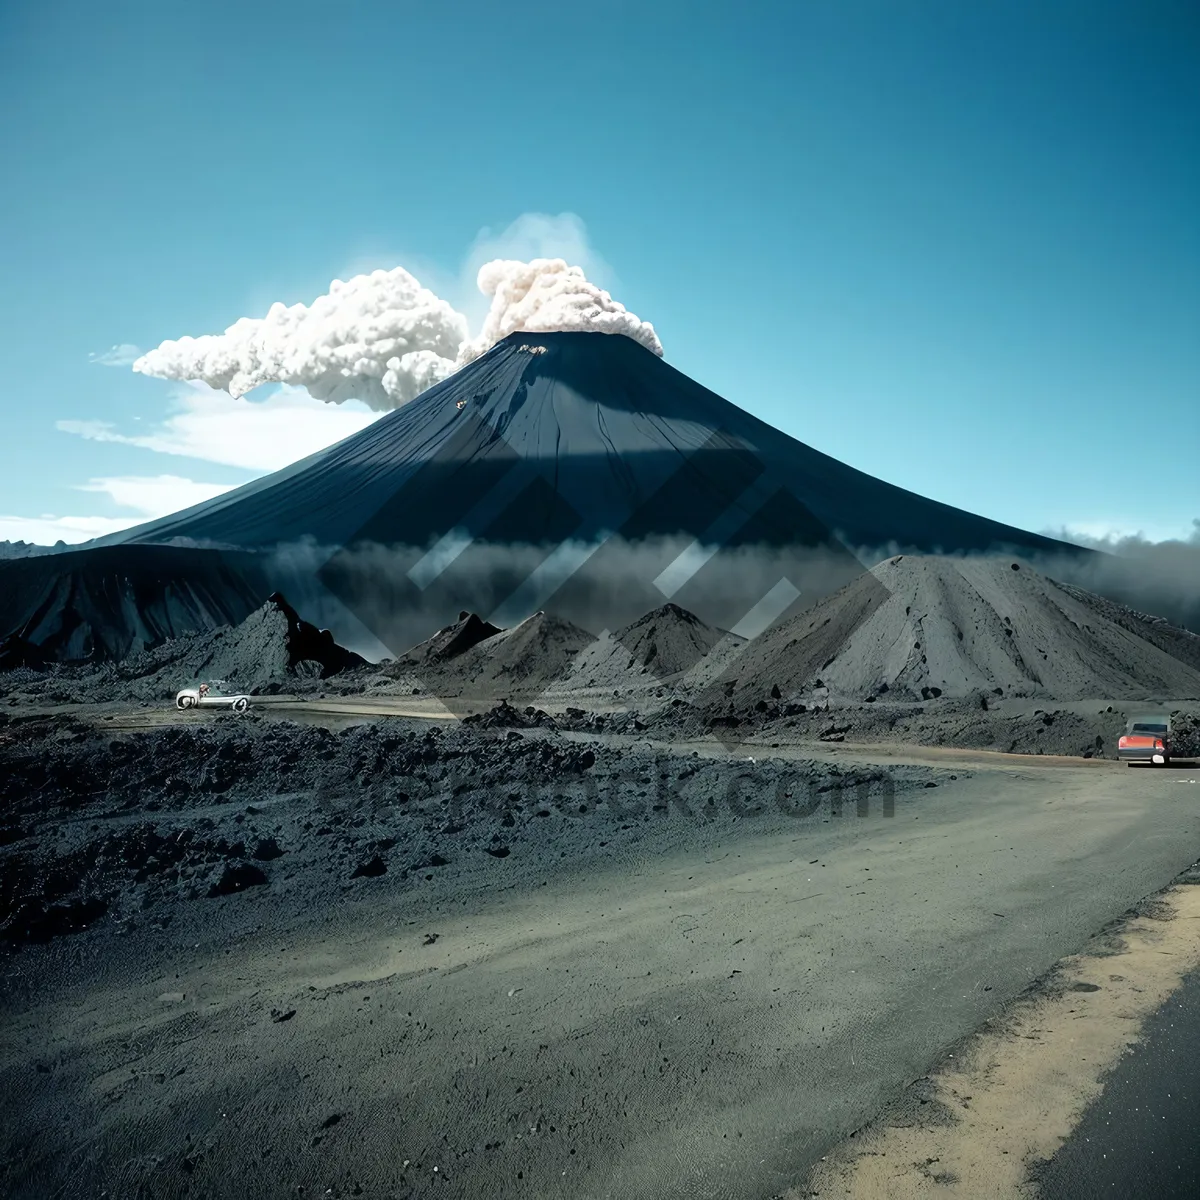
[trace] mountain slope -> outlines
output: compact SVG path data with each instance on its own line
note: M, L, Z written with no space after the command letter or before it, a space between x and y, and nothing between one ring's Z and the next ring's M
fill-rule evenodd
M560 534L554 518L567 519L576 537L619 526L688 463L690 476L641 519L638 535L701 533L740 497L748 520L755 497L746 491L770 473L773 486L785 484L810 514L810 528L770 531L787 539L837 532L853 546L881 546L889 542L948 552L1008 545L1063 550L1063 544L952 508L870 477L793 439L711 392L628 338L588 333L512 334L476 362L357 434L284 470L181 512L102 540L108 544L163 542L178 538L250 549L310 537L323 546L344 546L357 541L425 546L456 524L472 536L485 537L492 511L473 506L506 477L517 460L534 466L510 486L546 479L548 491L531 495L508 540L533 543Z

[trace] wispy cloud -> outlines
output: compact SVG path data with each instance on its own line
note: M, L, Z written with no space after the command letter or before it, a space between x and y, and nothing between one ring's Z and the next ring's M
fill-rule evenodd
M75 490L108 496L111 505L129 512L113 516L44 514L34 517L0 515L0 540L25 541L41 545L75 544L131 527L146 521L178 511L222 494L238 485L200 482L179 476L166 474L155 476L126 476L93 478L85 484L77 485Z
M142 355L142 351L136 345L125 343L113 346L105 352L89 354L89 361L94 364L111 367L127 367L132 365L134 361Z
M1079 522L1048 532L1053 536L1104 552L1085 560L1061 561L1048 571L1052 576L1076 584L1200 633L1200 518L1191 520L1190 527L1166 529L1167 536L1148 536L1136 522ZM1095 529L1095 535L1082 531Z
M312 398L303 389L284 386L262 400L238 398L193 381L175 388L174 401L177 411L166 418L158 428L147 434L125 434L110 422L94 420L58 420L57 429L94 441L136 446L159 453L192 458L258 472L274 471L364 429L380 416L355 401L333 406Z
M38 517L0 515L0 541L22 541L43 546L52 546L61 541L69 545L76 544L130 527L146 519L140 515L113 518L92 516L59 516L45 514Z
M76 490L107 495L116 507L133 510L143 518L154 518L178 511L230 491L238 485L200 482L174 475L165 474L156 476L130 476L95 478L86 484L78 485Z
M1095 549L1118 552L1140 546L1175 542L1200 544L1200 519L1193 520L1190 524L1146 523L1127 518L1066 521L1057 528L1043 530L1047 535Z

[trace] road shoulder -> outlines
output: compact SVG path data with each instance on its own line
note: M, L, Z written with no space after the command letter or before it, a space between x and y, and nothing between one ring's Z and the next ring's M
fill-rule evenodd
M1200 964L1200 870L1193 867L1159 895L1146 900L1096 935L1080 954L1066 958L976 1034L955 1048L930 1075L915 1082L871 1124L860 1130L825 1157L804 1184L786 1193L786 1200L815 1196L900 1200L928 1195L933 1186L945 1198L1028 1197L1039 1195L1036 1179L1103 1091L1107 1077L1142 1037L1143 1027Z

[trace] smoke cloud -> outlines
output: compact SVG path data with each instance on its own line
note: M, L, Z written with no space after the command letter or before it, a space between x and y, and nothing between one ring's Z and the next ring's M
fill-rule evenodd
M479 336L470 340L467 318L401 268L337 280L309 306L274 304L264 318L241 318L221 334L168 340L135 360L132 368L139 373L174 380L199 381L238 397L260 385L277 382L305 388L316 399L335 404L355 398L382 412L407 403L514 332L590 331L629 336L661 357L664 349L652 327L587 279L583 269L560 259L536 258L529 263L499 259L484 264L478 272L478 289L492 300Z
M237 397L264 383L284 383L303 387L316 398L333 404L355 398L380 411L398 407L455 370L454 358L467 335L466 319L402 268L333 281L327 294L317 298L311 306L274 304L265 318L242 318L221 334L167 341L134 362L135 372L175 380L199 380Z
M1177 626L1200 634L1200 519L1196 519L1190 537L1154 542L1139 535L1099 539L1084 537L1063 529L1052 535L1101 552L1084 558L1064 558L1059 561L1046 561L1038 566L1050 576L1100 594L1140 611L1163 618Z
M586 331L626 335L661 357L664 349L652 325L626 310L605 291L588 281L582 269L559 259L535 259L527 263L510 260L494 260L481 267L477 281L479 290L493 299L479 337L462 345L457 356L460 366L479 357L500 340L517 331L536 333L567 331Z

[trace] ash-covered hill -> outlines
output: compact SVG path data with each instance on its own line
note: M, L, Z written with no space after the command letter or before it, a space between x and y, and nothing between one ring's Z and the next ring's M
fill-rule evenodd
M690 670L725 638L730 636L727 632L708 625L694 614L672 602L645 614L616 633L615 640L628 651L635 667L647 669L660 678L674 677Z
M435 670L461 656L478 644L503 632L501 628L482 619L476 613L461 611L457 621L440 629L430 637L407 651L391 669L393 673L403 670L414 669Z
M647 613L616 632L595 636L564 618L542 611L508 629L498 630L474 614L460 614L460 619L382 668L380 674L397 681L402 691L419 679L421 689L445 697L505 698L524 703L543 695L563 700L597 694L626 693L682 684L718 672L745 640L712 627L673 602Z
M1160 616L1144 613L1076 586L1061 582L1057 585L1069 595L1084 603L1113 623L1144 639L1173 657L1200 671L1200 635L1191 631L1172 624Z
M663 685L677 686L705 674L718 673L745 640L712 626L677 604L669 603L652 610L614 632L606 633L587 646L572 663L570 672L557 683L554 690L565 693L575 690L582 692L623 691Z
M998 687L1064 701L1088 697L1200 697L1200 638L1081 590L1061 585L1014 559L904 556L891 557L834 595L749 644L735 666L737 691L750 697L778 687L784 696L802 694L820 683L840 696L902 699L961 696Z
M321 630L301 617L278 592L240 624L185 640L180 647L183 653L155 673L156 681L168 673L175 678L186 676L194 680L217 679L238 690L253 693L293 677L325 678L365 664L365 659L337 644L330 630ZM138 665L136 660L122 664L124 673L132 673Z
M541 611L513 627L500 630L479 619L475 614L464 614L459 621L413 649L385 670L390 676L419 676L425 689L444 697L467 696L531 699L567 675L580 652L595 641L593 635L570 622ZM433 646L439 647L440 653L430 653Z

